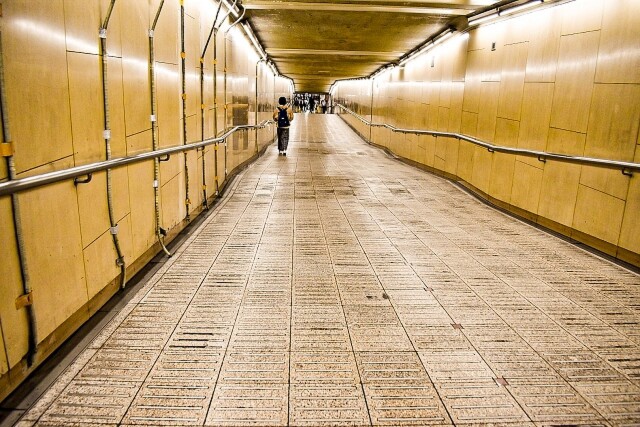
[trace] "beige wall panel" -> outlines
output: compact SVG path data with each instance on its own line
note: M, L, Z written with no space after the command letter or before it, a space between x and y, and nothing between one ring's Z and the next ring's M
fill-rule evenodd
M475 147L471 143L461 142L459 146L457 168L457 175L464 180L470 182L472 177L473 167L473 159L475 151ZM476 113L463 113L462 126L462 133L468 135L473 135L477 126L477 122L478 118Z
M129 184L131 209L132 251L132 258L135 259L143 254L155 241L155 212L153 182L153 162L144 162L135 164L129 166L129 172L130 180Z
M554 85L553 83L526 83L524 87L521 117L518 140L518 147L543 151L547 149L547 143L551 114Z
M9 368L6 353L4 342L4 338L0 336L0 375L3 375L8 372ZM0 320L0 327L2 326L1 319Z
M122 0L125 11L122 16L123 64L124 96L124 103L126 130L126 135L129 136L150 129L150 91L148 65L149 49L148 35L149 25L149 3L135 0Z
M522 104L528 48L527 42L505 46L504 50L502 71L498 109L498 116L503 118L515 120L520 120L520 116Z
M84 264L87 281L87 290L89 299L93 298L96 294L100 292L108 283L119 275L120 269L116 264L115 260L118 258L111 234L107 231L83 250ZM125 228L121 226L119 229L119 233ZM130 262L130 259L125 258L125 262Z
M572 155L582 155L584 151L585 139L586 138L585 134L573 132L552 128L549 131L547 146L547 151L552 153Z
M514 167L512 192L511 195L511 204L515 206L535 214L538 212L538 208L543 175L543 170L522 162L516 160Z
M165 2L156 26L156 30L154 34L154 43L155 59L159 62L170 64L179 64L180 58L179 49L180 51L180 9L178 0L165 0ZM150 10L152 17L149 21L152 23L158 8L159 0L154 0Z
M108 60L108 89L111 138L110 142L111 148L112 158L127 156L125 118L125 112L122 107L124 104L124 93L122 77L122 59L109 57ZM98 103L102 104L102 94L101 92ZM103 147L105 145L104 140L101 139Z
M436 149L436 139L431 136L425 136L424 162L423 163L427 165L432 167L435 165Z
M449 127L450 109L446 107L441 107L439 108L438 109L438 120L436 129L440 131L449 131Z
M640 39L640 14L638 10L639 6L637 0L618 0L605 2L603 20L596 72L596 82L611 83L640 83L640 50L637 43Z
M158 122L158 142L160 147L168 147L180 145L182 140L181 114L181 101L180 97L181 87L179 66L170 64L156 64L156 91Z
M215 175L214 164L215 166L214 157L214 151L213 146L208 146L204 153L205 154L206 170L206 177L207 179L206 184L207 188L207 192L208 198L215 194ZM252 142L251 147L255 150L255 144L256 143ZM260 143L260 135L259 137L259 145Z
M505 202L509 202L511 197L515 162L515 156L510 154L494 153L491 174L489 193L494 197ZM497 119L495 144L505 146L516 146L519 129L519 122L514 120Z
M450 43L446 43L440 47L439 63L437 62L433 65L439 66L441 70L440 81L445 82L452 81L453 78L454 68L455 67L450 50L454 48L455 41L451 41Z
M539 12L525 15L525 19L519 18L518 21L521 25L527 25L531 30L531 37L529 41L529 48L526 71L525 82L555 82L556 76L558 56L560 45L562 22L562 14L557 6Z
M496 126L500 86L500 82L481 82L480 98L480 111L478 115L478 129L476 135L479 139L489 142L494 141Z
M501 23L501 25L504 29L503 34L503 40L504 46L529 42L534 37L540 36L537 34L538 28L533 27L531 21L536 19L535 17L539 11L534 10L530 12L507 20Z
M0 265L0 276L2 280L0 284L0 313L2 313L2 324L4 335L4 343L8 356L9 367L15 366L27 352L28 345L27 334L27 323L25 310L15 310L15 299L23 294L22 281L12 218L10 197L1 197L0 202L0 212L3 219L0 223L0 245L3 249L3 259Z
M440 85L439 101L437 101L437 105L441 107L450 107L451 101L451 96L452 84L450 80L448 81L443 81Z
M62 158L70 157L63 167L69 166L73 152L72 146L66 49L64 34L65 29L62 0L17 1L3 2L3 56L12 59L4 62L8 114L15 148L16 171L20 173Z
M607 158L626 161L633 160L640 123L640 85L612 84L596 84L594 88L590 112L585 151L585 156Z
M491 167L489 189L489 194L494 197L507 203L510 203L514 178L514 172L516 159L513 155L495 152L493 156L493 162Z
M21 204L23 231L26 248L25 255L29 262L31 283L34 295L34 307L38 321L38 336L41 341L52 332L87 302L87 294L82 253L82 246L75 188L72 181L66 181L22 193L20 197Z
M461 35L457 38L450 51L450 57L453 64L452 77L452 81L456 82L460 82L464 81L466 72L467 60L468 56L467 53L470 38L468 33L466 33Z
M468 49L469 51L484 50L491 50L492 43L496 43L496 48L499 48L505 44L505 27L504 23L493 23L495 24L482 25L469 32L470 38L469 36Z
M626 202L621 229L619 241L619 246L635 253L640 253L640 222L638 219L638 212L640 212L640 179L631 179L630 181L628 194L626 198ZM636 155L635 162L640 162L640 145Z
M168 182L173 179L182 172L184 163L183 160L183 154L173 154L168 161L164 162L160 162L160 185L163 186Z
M161 198L162 202L161 207L161 222L164 228L171 228L177 225L185 217L184 188L184 182L180 177L176 177L164 184L161 190Z
M194 209L197 205L201 197L201 187L198 182L201 182L201 173L198 167L197 154L195 151L188 151L187 154L187 158L189 173L189 192L188 197L191 202L190 211ZM230 172L232 168L231 165L227 165Z
M478 122L478 114L464 111L462 112L461 129L461 133L465 135L471 136L475 136L477 134Z
M98 55L100 51L100 46L98 34L98 30L102 27L106 14L106 10L103 11L99 2L94 2L88 3L82 0L64 0L65 28L65 33L67 50L71 52L80 52ZM112 29L110 25L107 27Z
M445 163L444 169L447 173L456 174L458 161L458 155L460 144L461 144L459 140L448 138L444 139L446 148Z
M571 164L555 162L546 162L544 170L538 214L545 218L549 219L566 226L572 226L581 166Z
M463 110L474 113L478 113L479 111L480 96L482 69L482 51L471 51L468 55L468 66L466 73L464 88Z
M119 221L130 213L131 207L130 203L129 180L129 167L122 167L120 168L112 169L112 190L113 210L116 221Z
M197 114L199 117L201 104L200 95L200 77L199 61L201 50L199 43L199 29L198 22L192 18L185 17L185 37L186 61L187 114L189 116ZM189 136L191 141L199 140L199 132L197 138Z
M121 11L121 25L123 49L123 57L139 59L148 63L149 47L148 33L151 23L150 14L156 11L151 12L148 0L143 2L136 0L119 0L115 3L120 3ZM166 3L165 7L169 7L171 2Z
M578 191L573 226L574 228L587 234L613 244L617 246L621 227L625 205L624 201L588 187L580 185Z
M486 149L475 145L474 152L472 174L472 178L470 182L472 184L477 188L486 193L489 193L489 189L491 177L492 167L494 156L495 153L491 153Z
M438 129L439 116L440 110L437 104L431 104L428 108L427 122L426 122L428 130L434 130Z
M200 131L199 124L198 115L187 116L187 138L189 143L200 141Z
M105 20L109 5L109 0L101 0L98 2L89 3L85 0L64 0L65 25L67 50L71 52L78 52L96 54L100 54L100 44L98 35L98 31L102 26ZM108 31L107 36L109 41L108 55L117 56L121 56L120 21L120 2L116 2L107 27Z
M100 161L106 159L105 144L103 137L104 123L103 117L102 90L100 66L100 58L96 55L68 52L68 66L73 144L75 161L77 165Z
M87 247L110 227L109 217L107 204L106 185L106 172L94 173L90 183L79 185L77 187L77 199L81 229L82 243L83 248Z
M146 152L151 151L152 147L152 134L150 129L136 134L131 135L126 138L128 154L131 155L138 153Z
M444 71L446 59L446 48L444 45L440 45L430 52L431 60L428 64L428 79L433 82L439 82L446 78L444 74ZM433 63L433 67L431 66Z
M0 162L0 182L8 179L8 172L6 164L6 162Z
M433 101L434 97L433 95L434 85L430 82L423 82L418 89L421 91L421 95L419 98L421 103L426 105L430 105Z
M497 119L495 137L495 143L498 145L512 147L517 147L520 123L519 121L515 120L508 120L501 118Z
M629 187L629 178L622 174L620 170L584 166L580 178L580 183L586 186L622 200L626 198Z
M551 126L562 129L586 133L593 85L600 32L590 32L561 37L558 66L555 90L554 94L551 121Z
M575 2L571 2L561 7L560 12L562 15L562 35L574 34L600 30L602 25L602 21L604 0L582 0Z
M448 128L450 132L456 133L460 132L462 119L462 110L464 90L464 82L455 82L452 86L451 94L450 115L449 120L449 124Z
M147 65L142 63L142 58L137 58L125 57L123 60L124 92L124 105L126 133L127 137L151 129L150 118L151 109L150 104L150 92Z
M484 66L483 64L482 82L500 82L501 76L502 63L505 52L504 51L504 46L496 44L496 50L491 50L491 43L488 48L482 50L483 54L483 58Z

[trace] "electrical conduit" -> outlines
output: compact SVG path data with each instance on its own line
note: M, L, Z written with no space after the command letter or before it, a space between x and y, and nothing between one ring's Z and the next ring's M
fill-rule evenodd
M181 28L181 65L182 103L182 114L183 136L183 144L187 145L187 125L186 121L187 117L186 110L186 100L187 96L186 89L186 62L185 39L185 19L184 0L180 0ZM184 155L185 185L185 190L186 220L190 222L190 215L189 208L191 203L189 197L190 188L189 187L189 179L188 156L185 150Z
M105 142L107 160L111 160L110 129L110 121L108 95L107 50L106 38L108 25L116 0L111 0L105 20L99 32L102 62L102 86L103 98L104 120L104 130L103 134ZM121 273L121 289L124 289L126 282L126 263L119 243L118 234L118 225L116 221L113 208L112 191L112 176L111 169L106 169L107 187L107 197L110 226L110 230L117 255L116 264L120 267Z
M14 193L11 196L12 212L21 276L23 287L23 297L26 297L29 302L25 307L28 325L28 347L26 356L27 366L32 367L38 343L36 318L32 303L33 299L31 294L32 290L30 283L30 279L25 252L25 244L22 229L20 207L18 195ZM0 31L0 101L2 128L4 140L1 144L11 146L12 142L9 124L4 73L3 53L1 37L2 33ZM15 180L17 175L12 151L10 155L5 154L9 180Z
M151 116L150 118L152 130L152 147L155 152L158 148L157 125L156 90L155 81L155 61L154 34L157 23L164 4L164 0L161 1L151 28L149 32L149 49L150 53L149 62L149 67L151 106ZM157 239L163 250L170 258L172 255L166 247L163 240L163 236L167 234L160 224L160 209L159 192L160 188L159 165L159 158L154 158L154 183L153 181L154 190L156 235Z
M216 28L216 22L218 18L222 4L222 1L220 1L213 21L211 29L200 58L200 88L201 110L201 140L205 140L205 112L204 89L204 74L205 56L212 36ZM203 191L203 207L208 210L206 178L206 167L205 150L203 146L202 153L202 169ZM217 144L214 147L214 160L217 162L216 154ZM215 102L215 91L214 93L214 104ZM214 116L216 112L214 108ZM216 189L217 191L217 183L216 185Z
M227 67L227 38L230 30L242 20L247 9L243 9L241 16L226 29L224 35L224 96L225 124L226 128L226 122L228 106L227 95L227 76L228 72ZM228 153L228 145L225 139L225 181L228 173L227 163Z
M214 96L214 135L218 137L218 114L217 91L217 34L219 29L223 22L227 19L238 0L234 0L233 4L229 7L226 15L221 19L219 24L215 25L214 32L214 57L213 62L214 66L213 73L214 86L213 90ZM219 185L218 162L218 153L219 143L214 146L215 177L216 191L216 196L219 195ZM225 165L226 163L226 152L225 154ZM226 148L226 139L225 141L225 150ZM221 0L219 4L223 4Z

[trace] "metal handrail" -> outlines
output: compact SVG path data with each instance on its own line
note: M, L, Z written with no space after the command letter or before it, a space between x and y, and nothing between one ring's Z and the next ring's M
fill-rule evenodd
M463 134L447 132L398 128L388 124L381 124L371 122L341 104L337 103L336 105L352 115L365 124L372 127L383 127L389 129L394 132L402 133L448 137L466 141L485 148L491 152L497 152L527 156L532 157L536 157L539 161L544 162L548 159L556 160L571 163L586 164L594 166L607 168L620 169L624 175L631 176L633 171L640 171L640 163L627 162L605 159L567 155L542 151L517 148L495 145Z
M8 195L33 188L46 185L65 180L90 175L93 173L157 158L167 158L173 154L184 152L223 142L231 135L237 131L264 128L273 122L273 120L266 120L257 125L243 125L235 126L226 131L221 136L183 145L171 147L124 157L117 158L88 164L9 181L0 184L0 196Z

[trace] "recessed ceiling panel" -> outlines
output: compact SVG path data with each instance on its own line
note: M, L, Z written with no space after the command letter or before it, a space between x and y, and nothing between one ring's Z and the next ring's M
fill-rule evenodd
M441 31L468 15L495 2L491 0L436 0L432 1L398 0L347 0L295 0L285 1L263 0L242 0L242 6L246 11L246 17L267 54L281 73L293 79L296 91L326 92L335 80L368 76L382 65L395 61Z

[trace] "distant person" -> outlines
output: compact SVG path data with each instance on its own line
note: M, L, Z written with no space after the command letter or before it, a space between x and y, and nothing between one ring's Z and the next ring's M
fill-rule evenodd
M327 104L325 99L322 99L321 102L322 113L325 114L327 113Z
M286 151L288 146L289 136L289 132L290 122L294 119L294 114L285 97L279 97L279 105L273 115L273 120L277 122L278 149L280 155L286 156Z
M316 107L315 103L315 99L313 98L311 98L309 104L310 109L310 113L315 113L315 107Z

